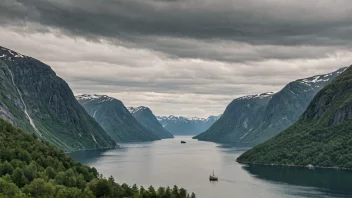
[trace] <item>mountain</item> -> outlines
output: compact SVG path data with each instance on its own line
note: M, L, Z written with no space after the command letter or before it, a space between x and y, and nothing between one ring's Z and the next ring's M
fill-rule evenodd
M352 65L347 70L336 78L329 84L324 87L314 98L306 110L297 122L286 130L270 140L257 146L241 155L237 160L242 163L292 165L304 166L335 167L352 168L352 155L350 151L352 150Z
M234 100L228 105L224 113L209 129L193 138L201 140L220 142L239 142L247 136L250 132L254 130L255 126L259 126L264 117L264 113L266 108L273 96L273 92L268 92L270 93L266 93L241 97Z
M140 106L140 107L133 108L135 107L129 107L128 109L135 119L140 123L146 128L148 129L161 139L172 138L173 138L173 135L168 131L164 128L162 126L157 119L150 109L148 107Z
M21 129L15 127L2 119L0 120L0 197L7 198L54 197L60 198L67 197L93 198L98 197L142 197L147 198L156 197L156 191L152 186L148 189L142 188L138 188L136 185L132 186L125 184L117 184L111 175L108 179L100 176L97 170L75 161L53 146L38 139L36 135L25 132ZM186 189L175 187L173 191L168 187L157 190L158 197L175 197L184 198L189 197L196 198L195 194L188 195Z
M92 95L84 94L75 97L78 101L84 108L100 125L113 140L117 142L127 142L150 141L158 140L161 139L137 121L120 100L104 95Z
M314 97L323 87L329 83L334 79L340 74L346 70L346 68L342 68L334 72L323 75L319 75L308 78L302 79L297 80L286 85L283 89L273 96L268 105L264 114L265 116L262 123L256 131L256 135L252 137L249 136L245 141L252 141L257 144L264 142L268 140L284 130L296 122L306 109Z
M174 135L196 135L208 129L220 116L211 116L207 118L198 118L196 117L188 118L180 116L181 117L174 116L170 115L172 116L158 116L157 118L160 123L165 129L169 131Z
M112 147L116 145L93 118L87 114L85 110L80 106L66 82L56 75L54 71L47 65L37 60L0 46L0 117L19 127L24 129L29 132L38 134L37 136L65 151L73 151L83 149L90 149L97 148Z
M343 72L346 68L343 68L329 74L319 75L294 81L289 83L280 91L274 94L272 93L267 93L258 95L242 97L234 100L226 109L224 114L210 129L195 137L197 139L206 141L225 142L236 142L252 144L258 144L270 139L293 124L294 122L298 120L313 98L324 86L330 82L337 76Z

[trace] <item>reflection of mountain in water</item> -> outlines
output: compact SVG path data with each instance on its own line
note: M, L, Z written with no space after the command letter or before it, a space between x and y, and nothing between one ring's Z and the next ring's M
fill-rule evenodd
M217 147L222 148L236 148L234 149L239 150L243 151L251 149L254 145L253 144L241 143L231 143L225 144L226 143L222 144L218 144Z
M266 166L254 165L241 167L257 178L265 180L278 182L285 183L292 185L305 186L318 188L319 191L325 192L329 194L335 194L352 195L352 190L351 186L352 180L352 172L343 170L321 169L312 169L292 167Z
M112 155L108 152L114 150L115 149L97 149L95 150L87 150L79 151L66 154L75 160L87 165L94 163L96 163L102 156L106 156ZM122 152L123 152L127 149L125 148L119 148L118 150ZM111 156L114 157L116 157L116 155ZM115 150L117 150L116 148Z

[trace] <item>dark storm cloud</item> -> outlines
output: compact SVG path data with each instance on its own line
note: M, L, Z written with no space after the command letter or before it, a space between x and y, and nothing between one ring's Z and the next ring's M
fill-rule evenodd
M1 0L0 5L0 22L4 25L25 24L29 22L42 24L44 29L48 27L59 28L63 33L82 36L95 41L105 37L113 42L117 39L132 47L145 47L178 57L212 59L231 62L252 61L267 59L317 58L334 50L336 46L347 48L352 47L352 7L349 1L345 0L327 1L316 0L312 1L282 1L276 0L258 1L250 0L246 1L222 0L215 1L203 0L109 0L102 1L89 0ZM284 50L274 52L253 50L252 54L238 54L231 52L225 52L212 43L216 43L220 40L254 45L289 46L305 45L324 46L324 49L313 49L303 53L298 51L288 52ZM233 47L243 47L237 44Z
M0 0L0 45L10 48L26 55L35 57L51 66L56 73L68 82L76 94L85 93L106 94L120 99L128 105L135 106L143 105L151 107L158 115L169 115L204 116L220 114L233 99L240 96L279 90L290 81L314 75L327 73L352 63L352 5L349 0L187 0Z

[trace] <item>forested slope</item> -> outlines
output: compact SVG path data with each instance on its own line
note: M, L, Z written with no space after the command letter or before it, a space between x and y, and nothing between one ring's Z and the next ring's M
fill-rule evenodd
M160 188L156 190L152 187L146 189L135 186L129 186L125 184L120 185L114 182L113 176L107 179L100 175L95 168L91 168L73 160L61 151L36 137L36 135L27 133L21 129L13 127L10 123L0 119L0 198L11 198L17 197L74 198L113 197L121 197L146 198L153 197L168 198L172 196L181 198L190 197L184 189L179 189L175 186L173 189L167 188ZM193 193L191 197L196 197Z
M304 113L297 122L286 130L267 142L261 144L246 152L236 160L242 163L257 164L269 164L305 166L309 165L323 167L352 168L352 72L352 65L347 70L336 78L329 84L322 89L314 98Z

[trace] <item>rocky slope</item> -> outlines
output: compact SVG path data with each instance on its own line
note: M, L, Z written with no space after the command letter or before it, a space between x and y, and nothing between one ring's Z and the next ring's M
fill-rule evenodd
M275 94L264 94L264 96L270 95L270 97L259 97L259 99L255 98L255 96L249 96L234 100L227 108L225 114L210 129L196 137L194 137L200 140L220 142L237 142L253 144L258 144L270 139L293 124L302 114L318 91L320 91L324 86L330 82L337 76L343 72L346 68L343 68L329 74L319 75L294 81L286 85L282 90Z
M239 157L238 161L242 163L269 164L309 166L332 167L337 167L352 168L352 156L350 151L352 150L352 66L340 75L329 84L324 87L314 98L304 113L296 123L272 139L251 149Z
M23 55L0 46L0 117L19 127L23 128L27 131L38 134L37 136L66 151L73 151L83 149L88 149L108 147L113 147L115 144L99 125L86 112L79 104L76 100L71 90L65 81L58 77L52 69L47 65L35 59Z
M208 129L220 116L211 116L207 118L198 118L196 117L188 118L180 116L181 117L174 116L170 115L172 116L158 116L157 118L158 120L165 129L169 131L174 135L196 135Z
M128 109L135 119L144 126L144 127L148 129L152 132L157 136L162 139L171 138L173 138L173 135L168 131L164 128L162 126L157 119L150 109L147 107L141 106L139 107L129 107Z
M83 94L76 97L78 101L84 108L100 125L113 140L117 142L127 142L150 141L159 140L160 138L152 132L137 121L120 100L115 99L105 95L93 95Z
M231 102L227 107L223 115L205 132L200 134L193 138L201 140L227 143L228 142L241 142L242 139L246 138L247 135L254 130L256 126L259 126L264 117L264 114L266 107L273 96L273 92L260 94L242 97L236 99Z

